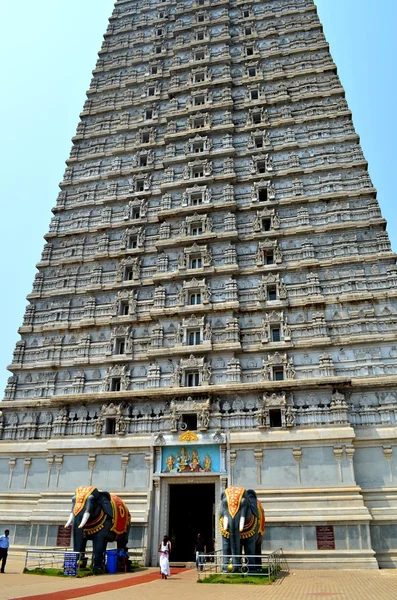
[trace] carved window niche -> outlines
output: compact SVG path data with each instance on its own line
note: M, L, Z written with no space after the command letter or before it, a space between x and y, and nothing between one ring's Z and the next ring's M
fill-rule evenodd
M258 421L259 429L272 428L283 428L295 426L295 417L293 405L288 403L284 392L278 393L264 393L262 403L258 413Z
M255 56L259 54L258 49L256 43L252 42L251 43L245 44L244 49L245 54L248 58L249 57Z
M120 355L129 354L132 352L131 327L120 326L115 329L111 332L110 342L109 344L111 353L114 355Z
M251 65L246 65L246 73L247 77L256 77L258 73L258 69L256 64L249 64Z
M137 166L140 167L144 167L153 166L154 161L153 156L153 152L151 151L142 151L137 154Z
M202 61L207 60L211 57L210 56L208 49L206 46L200 46L192 50L192 60L197 61Z
M212 228L210 222L210 218L205 215L202 216L194 215L191 217L187 217L186 220L187 231L187 235L193 236L197 236L202 234L205 232L211 232Z
M198 11L195 16L197 24L198 23L203 23L208 21L209 20L209 16L207 11Z
M191 354L189 358L180 360L181 382L186 387L195 387L203 385L209 385L211 376L211 367L209 363L205 361L204 357L196 357Z
M287 297L285 284L283 282L280 278L279 274L270 273L269 275L263 276L258 286L258 290L257 297L259 302L271 302L280 300L284 300Z
M281 262L283 257L277 241L266 240L263 242L259 242L256 254L256 263L257 267L283 263Z
M209 204L211 200L211 193L206 186L196 186L186 190L182 196L182 206L198 206L202 204Z
M197 154L210 151L212 147L211 141L208 137L204 137L197 135L195 138L189 139L185 146L185 152L187 155L192 154Z
M276 312L266 313L265 317L263 318L261 334L261 340L262 344L275 343L287 341L291 341L291 331L283 312Z
M147 174L145 175L141 174L143 175L139 177L134 176L130 181L129 189L129 193L138 193L147 192L151 190L151 175Z
M280 223L278 215L275 209L266 208L261 211L258 211L254 220L253 227L254 232L268 231L275 230L279 229Z
M150 120L154 119L154 109L152 108L148 108L144 110L143 117L144 120Z
M129 368L125 365L113 365L107 369L105 381L105 391L116 391L127 390L129 386L130 382L130 373Z
M275 200L275 192L273 186L268 180L264 182L254 182L252 190L252 202L255 203L260 202L262 203Z
M251 158L250 172L253 174L262 174L269 173L273 171L272 160L271 156L268 154L263 155L253 155Z
M153 128L142 128L138 133L138 139L139 143L144 144L154 143L155 139L155 132Z
M209 114L207 113L195 113L197 114L189 116L188 127L190 129L201 129L205 127L207 127L211 125L211 118Z
M201 28L194 31L193 31L191 35L193 40L196 41L200 41L209 40L210 36L209 32L207 28Z
M267 111L262 107L255 108L249 109L246 121L249 126L262 124L263 123L268 123ZM255 88L250 91L247 95L247 101L254 100L258 100L260 96L259 90Z
M179 294L179 306L191 306L204 304L208 304L211 299L211 292L206 283L205 279L199 280L194 278L190 281L184 281L183 286Z
M282 381L286 379L295 379L295 369L292 358L288 358L287 353L283 353L275 352L273 355L268 354L267 360L263 359L263 367L262 371L263 379L269 381Z
M135 315L137 307L137 293L126 291L120 291L117 295L114 306L114 316L118 316L123 317L130 315Z
M270 139L267 131L265 130L261 131L257 130L250 134L250 138L248 142L248 148L251 149L258 148L262 148L270 146Z
M212 175L212 165L211 161L205 160L197 160L189 163L185 168L183 174L184 179L194 179L208 177Z
M201 106L206 104L207 100L207 98L206 94L195 94L197 95L193 95L191 101L191 105L195 107Z
M212 331L209 323L205 324L204 317L197 317L193 315L190 317L182 320L182 326L178 328L180 343L185 346L196 346L198 345L207 347L211 347L211 341Z
M139 258L128 257L128 258L122 260L118 270L117 281L138 281L140 278L141 267Z
M212 260L212 256L211 252L206 245L201 245L193 244L193 246L189 248L185 248L183 254L180 258L179 263L179 270L181 271L187 267L189 269L197 269L211 266Z
M140 228L129 228L125 230L122 241L122 245L125 249L130 250L141 248L144 246L145 232L144 228L142 227Z

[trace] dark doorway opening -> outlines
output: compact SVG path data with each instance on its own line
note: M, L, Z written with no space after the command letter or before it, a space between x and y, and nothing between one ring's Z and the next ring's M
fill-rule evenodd
M195 561L195 555L194 550L198 532L204 538L206 545L206 552L213 551L213 542L215 535L215 484L170 484L169 534L172 544L172 552L170 558L170 562Z

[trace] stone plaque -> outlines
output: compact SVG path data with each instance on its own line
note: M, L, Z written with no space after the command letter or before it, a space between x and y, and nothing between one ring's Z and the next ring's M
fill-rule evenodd
M317 548L319 550L335 550L334 526L316 526L316 530Z
M57 539L56 546L59 547L68 547L70 546L71 538L71 528L65 528L64 526L60 525L58 526Z

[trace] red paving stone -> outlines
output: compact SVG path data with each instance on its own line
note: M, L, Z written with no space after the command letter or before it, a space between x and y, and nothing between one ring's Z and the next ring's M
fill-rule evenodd
M14 600L69 600L82 597L129 587L154 581L160 578L159 571L149 573L113 582L109 582L100 584L67 590L52 592L36 595L25 596L11 599ZM171 576L187 570L182 568L180 569L171 569Z

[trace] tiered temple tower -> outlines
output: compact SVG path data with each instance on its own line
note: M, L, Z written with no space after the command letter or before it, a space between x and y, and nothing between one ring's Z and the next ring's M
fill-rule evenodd
M156 563L158 539L168 530L181 561L199 525L220 546L216 520L220 493L227 484L255 488L265 507L267 522L264 551L282 546L292 565L378 567L397 563L397 479L396 434L397 404L397 274L395 261L350 112L312 0L117 1L111 17L75 137L48 234L13 357L0 420L0 523L11 527L14 545L53 546L76 485L94 485L120 494L130 506L133 522L131 545L143 547L146 563Z

